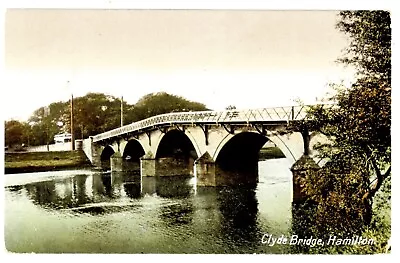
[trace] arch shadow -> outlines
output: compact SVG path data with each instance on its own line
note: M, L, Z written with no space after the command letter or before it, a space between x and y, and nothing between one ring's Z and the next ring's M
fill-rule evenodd
M140 158L145 155L145 151L141 144L138 140L133 139L128 141L127 145L126 145L122 156L124 165L124 170L127 171L139 171L140 169Z
M259 152L262 147L268 140L268 138L257 133L251 132L243 132L233 136L222 148L216 158L216 176L215 180L217 185L232 185L245 184L249 185L258 183L258 168Z
M113 148L109 145L103 149L103 150L101 154L100 161L101 159L101 168L104 170L109 170L111 167L110 159L111 157L115 152Z
M125 147L123 154L123 159L132 162L139 162L141 157L146 154L145 153L144 149L142 146L140 142L134 139L133 140L129 140L126 146Z
M188 136L182 131L178 130L170 130L163 136L158 146L155 157L157 158L156 171L157 175L161 176L184 175L189 176L193 176L193 166L194 162L198 157L196 150L192 142Z

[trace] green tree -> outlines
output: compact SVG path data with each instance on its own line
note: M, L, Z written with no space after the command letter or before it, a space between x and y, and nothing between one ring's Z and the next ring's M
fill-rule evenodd
M311 128L329 136L331 143L317 147L322 157L330 161L316 173L311 173L304 179L305 191L318 205L315 212L316 226L319 230L336 234L340 232L349 235L353 233L359 233L373 221L372 206L375 196L380 188L391 174L391 21L389 11L342 11L340 15L340 21L337 25L338 29L348 35L350 39L350 44L340 62L353 67L357 70L356 79L350 87L335 85L336 93L330 100L336 103L335 107L328 109L316 107L311 111L313 119Z
M23 143L28 146L34 145L33 144L34 138L32 128L30 124L26 122L22 122L23 126Z
M74 98L73 106L74 126L74 132L75 138L84 138L116 128L120 126L121 106L121 100L113 96L100 93L89 93L84 96ZM62 121L65 125L65 131L70 131L71 123L71 113L70 102L68 102L68 106L65 107L66 109L63 114ZM131 107L124 101L124 108L128 109Z
M33 145L41 145L48 144L52 143L54 139L54 135L63 131L63 127L58 125L62 122L64 113L65 113L66 103L64 102L56 102L44 107L40 107L39 109L35 110L31 117L29 118L28 122L32 125L31 130L31 134L32 138L31 143Z
M119 127L121 122L121 99L113 96L100 93L89 93L84 96L74 98L73 108L74 122L74 132L75 138L85 138ZM58 102L52 103L48 106L36 109L28 121L31 125L30 130L30 141L32 145L49 144L53 139L55 134L65 132L70 132L71 128L71 112L70 101L65 102ZM162 93L149 94L141 98L134 106L123 101L124 115L124 125L156 115L166 113L182 111L191 111L208 110L203 104L187 100L183 98L162 92Z
M6 121L5 124L5 145L9 147L11 147L15 145L20 145L23 143L24 139L24 124L20 122L15 120L10 120L12 121Z
M139 120L142 119L161 114L175 112L201 111L209 110L205 105L197 102L190 101L186 99L179 96L172 95L165 92L160 92L158 93L154 93L148 94L142 97L135 105L134 112Z

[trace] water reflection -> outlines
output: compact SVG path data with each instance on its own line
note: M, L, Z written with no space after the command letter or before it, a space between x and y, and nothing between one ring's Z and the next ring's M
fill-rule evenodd
M127 182L123 185L124 191L129 198L140 198L141 196L141 184L136 182Z
M257 222L258 203L255 192L255 188L237 188L223 188L217 192L217 200L219 205L219 209L223 217L224 227L229 228L229 233L232 234L232 229L234 233L240 236L244 233L253 232L253 228L257 227Z
M258 202L256 197L255 188L233 187L225 187L209 188L205 187L195 188L192 178L178 177L148 177L140 178L140 175L129 173L117 172L119 173L102 173L90 175L78 175L70 178L53 181L38 182L24 186L30 199L36 204L48 209L63 209L74 208L69 211L93 214L102 214L110 212L117 212L129 208L126 204L123 206L117 202L124 198L139 199L147 195L155 195L163 198L184 200L186 202L174 203L160 207L159 217L166 226L175 226L192 223L196 210L203 211L205 215L200 215L202 219L218 218L218 231L224 238L248 240L258 236L254 234L259 230L257 224ZM23 187L10 187L11 192ZM195 195L197 200L204 200L198 203L193 199ZM218 209L219 214L215 216L215 209ZM101 203L100 207L92 204ZM211 203L213 209L208 208Z
M227 243L238 245L235 249L243 250L252 250L251 246L258 246L259 238L261 231L257 221L258 217L258 201L256 195L255 187L219 187L221 188L216 188L214 192L208 190L208 194L215 194L215 199L220 215L219 226L219 230L222 239L226 240L235 241Z
M111 175L106 174L102 174L100 178L101 178L101 184L103 185L102 190L105 196L112 198L113 197L112 184Z
M284 181L280 178L262 176L257 187L196 187L194 177L142 177L137 173L112 172L104 173L95 173L75 175L65 178L57 178L51 181L33 182L29 184L6 187L6 221L5 228L8 234L6 239L7 247L14 251L26 252L55 251L65 252L138 253L276 253L283 251L276 248L263 245L260 241L263 234L272 230L277 234L285 234L288 229L286 222L290 216L290 200L284 197L279 199L275 196L290 195L290 181ZM25 220L20 214L28 215ZM265 171L274 167L268 166ZM15 230L22 228L23 232Z
M155 195L166 198L183 198L188 197L194 193L193 184L190 183L191 178L179 177L147 177L142 178L136 173L113 172L111 173L101 173L89 175L78 175L73 177L51 181L37 182L21 186L17 186L7 187L11 191L16 191L24 188L27 190L29 198L35 203L45 208L71 208L93 203L97 203L111 201L115 202L123 198L138 199L146 195Z
M183 198L187 197L191 195L193 191L193 185L189 184L190 178L181 177L177 176L179 177L165 177L153 178L153 181L155 178L156 182L156 194L159 196L167 198Z
M178 227L181 225L189 224L193 222L194 209L193 204L189 203L185 203L183 204L175 204L162 207L161 206L160 213L160 218L165 225L169 226Z

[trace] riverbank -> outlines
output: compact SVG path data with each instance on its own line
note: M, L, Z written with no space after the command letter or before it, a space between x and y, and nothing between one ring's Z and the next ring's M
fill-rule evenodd
M7 153L5 155L5 174L52 171L62 170L74 168L83 168L92 166L83 151L50 151L48 152L29 152ZM269 147L267 148L261 148L259 155L259 160L261 161L269 159L285 158L284 154L276 147Z
M259 153L259 160L261 161L270 159L285 158L285 156L282 152L278 147L265 147L267 148L262 148Z
M39 172L50 171L65 170L65 169L89 167L91 166L90 162L87 158L83 151L61 151L57 152L32 152L10 153L5 153L5 174L25 173L30 172Z

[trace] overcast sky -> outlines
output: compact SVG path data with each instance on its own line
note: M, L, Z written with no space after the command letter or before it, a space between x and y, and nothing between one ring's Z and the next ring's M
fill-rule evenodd
M14 118L24 120L36 109L56 101L67 101L72 93L76 96L82 96L89 92L100 92L124 98L128 103L135 103L140 97L151 92L164 91L206 104L210 109L221 110L230 104L240 108L251 108L292 105L298 97L307 103L312 103L326 92L328 82L349 79L352 73L335 62L347 44L345 36L334 27L338 19L336 11L287 11L161 10L71 10L7 9L5 16L5 59L6 81L5 119Z

